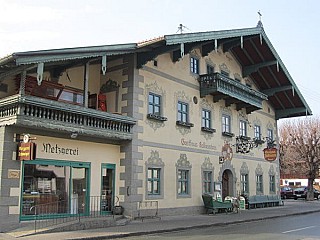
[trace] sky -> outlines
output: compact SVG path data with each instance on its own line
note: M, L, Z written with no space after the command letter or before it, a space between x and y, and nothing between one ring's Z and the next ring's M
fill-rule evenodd
M92 46L127 43L135 43L161 36L177 33L179 24L186 26L184 33L234 29L255 27L259 19L258 10L262 14L261 18L265 32L315 116L320 116L320 81L319 77L320 59L320 1L316 0L270 0L266 1L246 0L117 0L0 0L0 58L15 52L76 47Z

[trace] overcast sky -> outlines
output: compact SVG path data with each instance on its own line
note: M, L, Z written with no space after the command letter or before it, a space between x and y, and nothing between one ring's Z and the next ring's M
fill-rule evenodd
M185 32L196 32L255 27L259 19L258 10L262 15L262 22L267 35L315 115L320 115L320 46L320 1L316 0L299 1L295 0L271 0L265 1L247 0L142 0L28 0L0 0L0 58L15 52L48 49L127 43L134 43L160 36L177 33L179 24L186 26Z

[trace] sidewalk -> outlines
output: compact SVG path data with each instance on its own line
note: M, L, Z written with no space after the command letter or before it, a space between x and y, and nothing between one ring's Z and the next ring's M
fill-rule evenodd
M207 215L173 216L162 217L161 220L157 219L147 219L142 222L141 220L135 220L128 223L127 225L96 229L68 232L51 233L43 234L38 234L29 236L19 237L19 239L26 240L36 240L44 239L48 240L67 239L103 239L127 236L133 236L171 231L214 226L260 220L264 219L311 213L316 212L320 212L320 201L307 202L302 200L286 200L284 206L276 207L262 208L247 210L242 210L239 214L235 213L229 213L227 214L221 213L213 215ZM0 234L0 240L17 239L7 234Z

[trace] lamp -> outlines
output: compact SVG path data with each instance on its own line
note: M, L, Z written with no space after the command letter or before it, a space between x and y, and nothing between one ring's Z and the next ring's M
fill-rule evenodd
M72 132L70 136L73 140L74 139L77 138L78 134L77 132Z

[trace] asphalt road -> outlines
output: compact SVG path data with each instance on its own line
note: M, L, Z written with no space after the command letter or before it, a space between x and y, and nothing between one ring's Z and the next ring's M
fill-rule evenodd
M227 225L225 226L205 228L195 229L191 229L186 231L172 232L160 234L148 235L134 237L122 238L128 240L146 240L144 239L153 240L165 239L176 240L186 240L190 239L205 240L213 239L218 240L269 240L273 239L290 240L309 240L320 239L320 213L315 213L311 214L301 215L265 220L261 221Z

